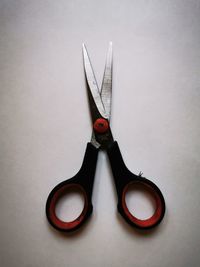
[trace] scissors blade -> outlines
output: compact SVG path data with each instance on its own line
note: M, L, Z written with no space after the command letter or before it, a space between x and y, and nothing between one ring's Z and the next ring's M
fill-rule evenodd
M100 95L99 90L96 79L94 73L89 57L85 44L83 44L83 50L84 66L87 82L89 86L89 89L92 95L93 99L98 111L103 118L108 119L108 116L105 109Z
M112 48L112 42L110 42L106 60L106 63L104 73L103 80L101 88L101 93L100 91L102 101L104 105L105 110L108 116L108 119L110 119L111 110L111 106L112 88L112 53L113 55Z

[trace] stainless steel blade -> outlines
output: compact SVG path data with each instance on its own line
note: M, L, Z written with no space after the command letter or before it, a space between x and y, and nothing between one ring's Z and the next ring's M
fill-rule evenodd
M86 76L90 91L94 100L96 106L100 114L103 118L108 119L108 114L107 114L102 101L99 91L96 79L92 67L87 50L85 44L83 44L83 52L84 62L85 72Z
M100 94L101 100L103 102L103 106L105 113L106 111L106 117L104 118L110 119L111 109L111 105L112 85L112 42L110 42L106 60L103 79L102 83L101 90L99 93L99 90L98 85L92 68L88 53L85 45L83 43L83 51L84 61L85 71L88 83L91 90L91 92L97 92L98 90L98 96ZM101 146L97 141L95 137L94 130L92 133L91 139L91 143L97 148ZM96 103L97 104L97 108L99 108L98 104ZM91 84L93 87L91 89Z
M102 101L106 112L108 116L108 119L110 119L111 109L111 105L112 87L112 50L112 42L110 42L106 60L106 63L104 73L103 80L101 88L101 93L100 91Z

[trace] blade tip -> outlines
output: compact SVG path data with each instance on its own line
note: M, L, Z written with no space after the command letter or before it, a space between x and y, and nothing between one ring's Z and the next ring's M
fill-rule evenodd
M84 58L87 57L87 51L85 43L82 43L82 50Z

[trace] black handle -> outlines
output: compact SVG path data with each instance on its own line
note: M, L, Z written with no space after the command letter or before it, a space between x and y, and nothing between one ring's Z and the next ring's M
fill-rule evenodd
M111 166L115 182L117 192L118 196L118 210L121 215L129 224L141 229L148 229L153 227L159 224L163 218L165 211L165 203L164 198L161 192L157 186L152 182L144 177L138 176L134 174L129 171L124 163L119 147L117 142L115 141L108 147L107 151ZM126 204L125 196L129 188L139 183L143 188L148 190L150 194L154 197L156 204L156 208L153 216L147 219L143 220L139 219L130 213Z
M98 149L94 147L91 143L88 142L81 168L77 174L74 177L59 184L51 191L48 197L46 205L46 212L47 218L50 224L55 228L60 231L68 232L73 231L79 228L88 218L91 214L93 209L92 202L91 197L92 199L92 192L95 173L98 153ZM83 193L84 197L84 207L81 213L78 218L73 221L69 222L64 222L58 218L55 211L57 202L63 195L68 193L69 190L78 189Z

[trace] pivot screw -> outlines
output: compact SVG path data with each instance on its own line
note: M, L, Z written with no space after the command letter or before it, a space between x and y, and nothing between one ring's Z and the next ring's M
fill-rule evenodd
M94 122L93 127L95 131L95 132L100 133L104 133L108 130L109 126L108 121L106 119L100 118L98 119Z

